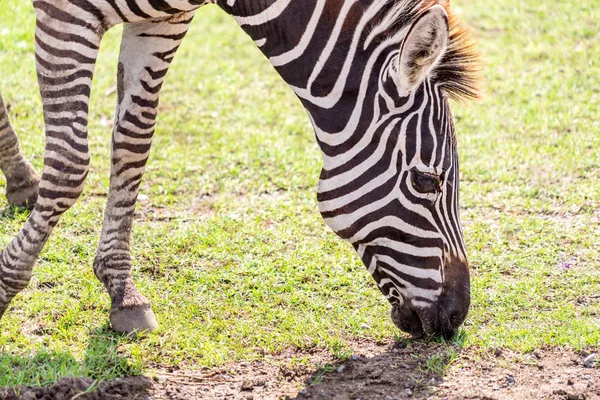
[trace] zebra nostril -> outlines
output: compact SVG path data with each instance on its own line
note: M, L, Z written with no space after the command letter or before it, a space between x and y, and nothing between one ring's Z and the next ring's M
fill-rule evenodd
M470 301L468 300L463 300L461 301L452 301L443 305L440 310L439 316L442 336L447 339L453 337L457 332L460 326L466 318Z
M450 314L441 310L439 319L440 321L440 328L439 335L447 340L452 338L457 334L458 330L464 319L464 317L457 311Z
M439 333L446 339L450 339L457 333L460 326L465 320L467 316L470 304L470 295L469 291L465 291L457 295L443 299L442 299L437 316L439 321L440 331Z

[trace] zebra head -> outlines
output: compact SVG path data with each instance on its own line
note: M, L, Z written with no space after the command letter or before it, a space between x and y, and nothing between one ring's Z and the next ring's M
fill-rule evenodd
M474 61L473 49L463 43L465 31L459 30L444 6L430 2L408 2L404 1L376 11L368 7L364 15L381 18L366 31L364 42L358 42L355 65L346 78L346 91L332 108L336 113L311 112L324 155L324 165L320 178L318 193L319 208L328 226L353 245L383 294L392 303L392 319L399 328L416 336L436 334L451 338L466 318L470 302L470 281L468 263L459 214L459 169L454 124L447 97L458 95L476 95L473 77L467 64ZM410 17L401 29L385 30L400 17ZM344 104L351 105L350 111L344 110ZM406 9L407 3L413 3L415 7Z
M477 93L475 75L476 57L466 32L453 17L447 0L271 0L248 2L229 1L223 7L240 23L303 103L312 121L324 160L318 191L319 208L328 226L354 246L382 292L392 304L392 318L398 327L417 336L425 334L453 335L466 317L470 301L469 270L459 215L458 195L459 185L458 159L453 121L448 102L448 97L475 97Z

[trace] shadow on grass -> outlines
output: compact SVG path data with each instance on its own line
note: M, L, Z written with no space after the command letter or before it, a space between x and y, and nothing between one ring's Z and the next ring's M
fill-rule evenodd
M118 347L124 338L116 334L107 325L91 331L85 357L79 361L68 352L60 352L41 349L30 357L0 353L0 382L14 382L23 384L15 387L0 389L0 399L77 399L81 400L102 399L142 399L147 397L152 383L147 377L137 376L142 372L140 367L131 365L127 359L119 354ZM127 378L108 380L120 376L131 376Z
M0 211L0 221L9 221L21 219L24 223L31 213L31 209L27 207L9 206Z

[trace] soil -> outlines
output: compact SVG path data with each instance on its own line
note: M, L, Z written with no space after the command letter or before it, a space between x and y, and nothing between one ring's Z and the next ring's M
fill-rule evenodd
M497 400L512 399L585 400L600 399L600 367L585 368L583 361L587 354L558 349L546 349L523 355L500 350L490 352L462 351L437 344L414 342L403 344L360 341L348 344L354 353L345 361L336 361L330 353L321 351L308 352L290 351L258 361L232 363L217 368L198 370L162 369L157 366L148 377L129 377L94 385L91 379L66 378L47 388L13 388L0 390L0 399L112 400L137 399L171 400L208 399L253 399L257 400L284 399L312 399L369 400L424 399L441 400L450 399ZM446 370L445 365L451 358L455 359ZM438 374L445 370L444 377Z

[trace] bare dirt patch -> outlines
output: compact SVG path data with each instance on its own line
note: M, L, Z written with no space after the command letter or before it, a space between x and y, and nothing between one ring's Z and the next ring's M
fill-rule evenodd
M150 390L151 386L151 382L148 378L142 377L129 377L102 383L98 385L94 380L85 378L64 378L50 387L40 388L13 388L2 391L0 389L0 399L7 400L80 400L123 400L128 399L135 400L150 399L151 394Z
M492 352L463 351L445 345L414 342L406 344L361 341L350 344L352 355L343 361L336 360L331 353L321 351L309 352L290 351L258 361L233 363L216 368L199 370L157 369L148 377L131 377L98 384L90 379L64 379L48 388L12 388L0 393L0 399L73 399L86 400L107 399L111 400L132 399L176 400L183 399L314 399L367 400L424 399L441 400L450 399L497 400L512 399L586 400L600 399L600 370L597 366L588 368L582 364L586 355L559 349L546 349L523 355L499 350Z
M465 353L455 363L454 367L450 368L443 381L436 389L437 398L447 399L524 399L581 400L600 399L600 369L597 365L589 368L584 366L584 360L588 353L578 353L556 349L539 350L526 355L497 351L496 355L482 354L475 357Z

